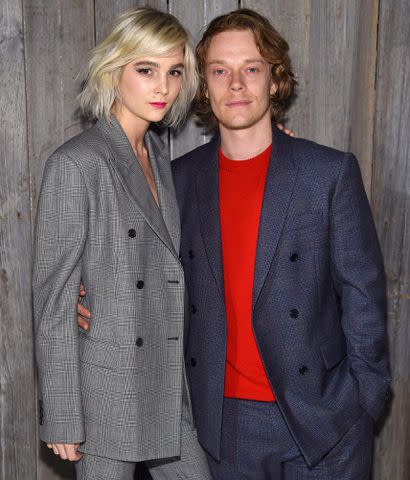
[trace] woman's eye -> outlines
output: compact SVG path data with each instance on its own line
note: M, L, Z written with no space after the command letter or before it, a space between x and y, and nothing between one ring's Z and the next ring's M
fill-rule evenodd
M148 75L152 74L152 70L149 68L140 67L136 69L137 73L144 75Z
M247 70L250 73L257 73L259 71L257 67L248 67Z
M225 71L224 69L215 69L214 72L214 74L218 75L222 75L226 72Z
M180 77L182 74L182 70L172 70L169 72L171 76L178 77Z

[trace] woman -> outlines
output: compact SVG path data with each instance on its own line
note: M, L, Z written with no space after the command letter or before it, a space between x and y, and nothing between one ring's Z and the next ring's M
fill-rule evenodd
M167 151L159 138L148 129L151 123L163 121L174 127L184 118L197 86L194 57L185 31L173 16L148 8L138 8L119 17L108 35L92 52L81 100L82 108L98 120L92 128L68 141L49 158L45 167L37 214L34 256L33 291L40 402L40 437L63 459L76 460L77 479L132 479L136 462L146 461L153 478L209 479L205 456L198 445L193 426L184 370L183 350L184 277L179 258L179 218ZM77 329L76 307L80 278L87 291L86 306L94 313L88 331Z

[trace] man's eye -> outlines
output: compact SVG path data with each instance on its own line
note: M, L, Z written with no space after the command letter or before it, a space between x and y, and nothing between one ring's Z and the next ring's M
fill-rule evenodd
M152 73L152 69L143 67L140 67L136 69L137 73L141 74L142 75L151 75Z
M260 70L256 67L248 67L247 70L250 73L256 73Z
M182 70L178 70L176 69L177 70L172 70L169 72L171 76L178 77L180 77L182 74Z

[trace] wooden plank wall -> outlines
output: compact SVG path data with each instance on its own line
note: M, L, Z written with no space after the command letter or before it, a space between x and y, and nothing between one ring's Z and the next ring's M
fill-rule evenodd
M410 476L410 419L410 370L409 366L410 330L408 326L410 293L409 281L410 195L410 53L410 6L408 0L234 0L55 0L1 0L0 7L0 227L0 480L57 480L74 478L72 466L58 460L38 443L35 380L33 358L30 283L32 229L39 185L45 160L60 144L86 127L79 118L76 100L80 87L77 75L85 64L88 50L104 36L113 18L133 6L148 5L173 13L188 27L195 42L199 39L206 24L215 16L241 6L253 8L268 16L277 29L289 42L292 61L299 80L298 93L288 113L288 124L297 134L340 149L353 151L359 159L383 249L388 277L389 315L389 332L394 380L394 397L382 429L380 426L376 442L374 480L407 480ZM163 132L163 139L168 141L173 158L206 141L208 136L191 120L177 132ZM137 478L146 478L141 471Z

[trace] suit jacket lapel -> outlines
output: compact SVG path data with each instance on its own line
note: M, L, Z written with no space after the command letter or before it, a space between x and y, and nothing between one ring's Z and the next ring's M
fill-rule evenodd
M102 133L112 153L112 164L125 190L128 194L131 200L136 206L152 229L165 244L174 252L174 246L160 210L156 204L149 187L148 183L131 146L124 132L116 118L112 115L110 124L106 119L101 119L97 122L97 126ZM150 157L151 162L155 164L155 158ZM146 141L150 134L147 133Z
M254 307L272 263L291 199L297 176L297 168L294 160L293 153L292 144L288 136L281 132L273 125L273 137L271 157L266 180L261 214L260 219L255 263L253 293L252 298L252 307Z
M180 248L180 219L179 212L172 175L168 149L157 135L153 132L147 132L146 142L150 157L158 193L161 213L174 247L176 253L178 253Z
M208 261L223 301L224 302L223 272L219 204L219 174L218 159L219 137L215 137L208 145L203 154L206 158L204 162L204 166L199 168L196 173L196 189L202 236L207 255Z

